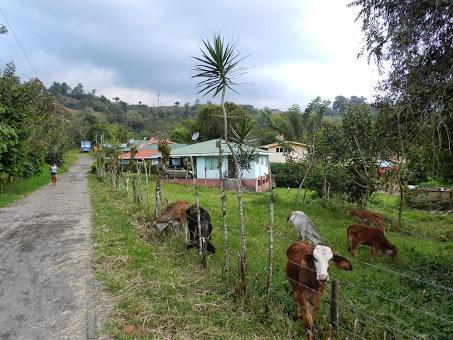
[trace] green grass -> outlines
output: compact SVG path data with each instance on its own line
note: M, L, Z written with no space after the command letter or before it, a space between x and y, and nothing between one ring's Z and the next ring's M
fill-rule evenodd
M40 174L29 178L17 179L12 182L4 184L0 193L0 207L5 207L23 198L27 195L45 185L51 182L51 178L49 172L49 165L43 165ZM77 159L80 153L78 150L70 150L64 157L65 163L60 169L59 173L65 173L68 169Z
M228 192L228 220L230 231L231 274L222 274L223 254L223 236L218 189L199 187L201 205L210 212L214 227L213 242L217 249L216 255L208 257L208 271L202 272L196 250L186 251L183 236L169 234L165 236L151 236L146 226L152 220L145 208L132 203L125 193L115 193L91 176L89 181L92 204L94 208L93 225L94 255L93 264L97 276L112 294L115 305L106 331L118 339L153 338L292 338L304 335L303 325L292 321L293 305L290 287L285 277L286 249L297 236L285 219L293 209L295 190L279 189L275 210L275 228L273 298L270 313L264 314L263 309L266 294L268 194L244 193L244 209L247 231L248 267L247 296L242 300L235 295L234 287L239 239L237 201L233 191ZM369 266L365 262L416 278L432 280L439 285L450 286L453 278L452 254L453 240L426 239L413 234L389 232L386 236L400 248L400 259L395 261L385 255L370 259L368 249L360 248L357 260L352 261L353 271L349 272L333 269L331 275L340 279L340 313L341 339L353 332L360 338L375 339L384 337L397 339L404 338L404 333L432 339L445 339L453 334L451 325L422 313L429 313L445 318L452 318L453 295L430 285ZM297 207L311 216L316 226L327 242L336 252L347 255L346 227L355 221L349 216L349 207L334 203L326 203L310 198L306 203L299 203ZM163 199L168 202L183 198L194 203L192 187L176 184L163 184ZM323 296L320 308L317 338L326 338L328 320L330 287ZM407 229L423 230L430 212L408 211ZM451 228L451 216L441 216L435 220L436 228ZM132 334L126 334L123 328L132 324L136 327ZM410 306L411 308L402 307L390 301ZM153 196L155 183L149 201L154 202ZM395 210L384 203L384 209Z

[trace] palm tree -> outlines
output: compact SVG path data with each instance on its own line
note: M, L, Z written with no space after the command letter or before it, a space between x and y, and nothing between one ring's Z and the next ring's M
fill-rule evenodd
M199 90L198 93L215 96L221 94L221 104L224 120L224 138L232 156L235 170L235 175L240 217L241 239L241 249L239 262L239 292L245 293L246 263L245 232L244 220L242 206L242 186L239 166L237 158L232 146L228 141L228 120L225 105L225 95L227 88L237 93L235 89L239 84L235 81L247 71L240 64L244 59L237 50L237 41L231 40L225 43L224 38L218 34L213 35L212 42L203 40L204 49L200 48L202 57L192 57L198 62L193 69L197 72L192 78L203 78L196 85ZM225 200L221 199L223 215L226 213ZM227 234L227 227L224 222L225 238Z
M212 94L212 98L221 93L221 105L224 116L224 139L228 141L228 128L227 115L225 107L225 93L227 88L237 93L239 93L233 88L240 85L234 81L247 71L239 65L246 57L241 57L240 53L236 51L237 47L237 41L231 40L225 44L224 39L219 34L215 34L212 43L208 41L203 41L205 49L200 48L203 57L192 57L200 63L195 66L195 71L200 72L191 77L196 78L205 78L197 83L198 93L205 95Z

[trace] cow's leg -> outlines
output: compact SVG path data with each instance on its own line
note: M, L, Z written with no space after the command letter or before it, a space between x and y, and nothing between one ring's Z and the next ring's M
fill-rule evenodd
M303 309L303 319L304 325L307 331L307 340L312 340L313 338L313 320L312 316L310 312L310 306L308 302L309 301L304 300L304 303L302 307Z
M357 248L359 244L360 243L353 241L355 240L350 240L350 245L349 250L351 254L351 255L355 257L356 255Z
M321 294L316 294L314 301L312 317L313 323L317 323L316 322L318 314L318 307L320 302L320 298Z
M377 251L376 247L372 246L371 247L371 251L370 253L372 257L373 255L373 257L377 255Z
M295 302L294 313L294 317L292 318L296 321L301 319L301 307L298 298L297 290L296 292L293 288L293 295Z

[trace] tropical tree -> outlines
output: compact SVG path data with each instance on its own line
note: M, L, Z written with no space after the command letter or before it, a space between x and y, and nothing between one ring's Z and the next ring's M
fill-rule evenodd
M349 187L349 195L352 200L360 204L363 208L366 207L367 201L370 196L376 189L378 177L378 167L379 161L386 152L384 141L379 138L377 133L376 118L368 104L363 103L356 106L350 106L348 111L343 115L342 130L345 146L343 163L348 167L351 174L351 179L354 184Z
M157 168L156 192L155 195L156 203L155 216L156 218L160 215L161 211L162 200L161 181L162 176L164 175L167 164L170 158L170 154L171 150L169 145L166 140L158 140L158 150L161 154L161 161Z
M439 155L445 150L451 155L451 127L453 123L451 112L453 105L453 88L452 75L453 65L452 2L448 1L429 0L425 1L413 0L404 1L382 0L355 0L348 5L359 8L359 13L356 20L360 20L365 39L363 49L359 55L367 54L368 61L375 60L378 66L386 69L386 76L380 84L380 89L386 102L390 101L399 106L398 110L415 123L416 131L412 143L429 149L432 159L441 166Z
M224 121L224 127L223 136L233 158L234 166L240 217L241 241L239 285L241 292L245 292L246 284L246 254L245 231L244 218L242 208L242 187L239 164L232 146L228 141L228 136L229 132L228 125L228 117L225 105L225 94L227 89L237 92L235 89L239 84L235 81L247 71L241 64L244 59L237 50L237 41L231 40L225 43L224 38L218 34L214 34L212 42L203 40L204 49L200 48L202 57L193 57L198 63L195 67L196 74L192 77L202 79L197 83L198 93L205 95L211 95L214 97L220 94ZM226 212L225 207L221 207L223 211ZM224 200L222 200L222 205L224 204Z

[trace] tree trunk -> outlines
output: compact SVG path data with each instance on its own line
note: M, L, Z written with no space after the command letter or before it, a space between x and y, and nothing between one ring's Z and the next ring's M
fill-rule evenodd
M400 179L399 184L399 190L400 198L398 216L398 229L400 229L402 224L402 216L404 201L404 188L403 184Z
M240 171L237 171L236 177L237 189L237 193L239 209L240 234L241 238L240 264L240 271L239 294L244 295L246 291L246 272L247 268L246 253L246 240L244 218L243 210L242 189L242 182L241 184L242 175Z
M156 184L155 200L156 199L155 215L156 219L160 214L161 210L161 171L158 167Z
M224 104L225 88L223 88L222 91L221 101L221 105L224 116L224 135L225 141L228 147L233 158L235 170L235 176L237 187L237 193L239 209L239 216L241 236L241 248L239 264L239 291L240 295L245 294L246 288L246 248L245 229L243 212L242 191L241 175L236 156L232 147L228 141L228 127L227 114L226 109Z
M197 184L196 180L194 162L193 157L191 157L192 172L193 174L192 179L193 187L195 194L196 199L197 221L197 226L199 242L199 252L201 264L201 267L206 270L205 244L206 243L202 234L201 225L200 210L199 197L197 188Z
M219 147L219 160L218 165L220 184L221 205L224 237L224 271L227 272L229 271L229 257L228 236L228 232L226 212L226 201L225 186L224 179L222 171L223 157L223 150L221 144L221 138L218 145Z
M310 162L302 180L298 188L297 194L296 197L294 204L294 209L299 199L300 193L301 190L307 177L310 172L313 165L313 163L311 160ZM304 196L305 198L305 193Z
M144 169L145 173L146 191L146 206L147 214L149 211L149 180L146 162L146 160L144 160Z
M126 176L126 178L125 189L128 196L129 196L129 182L130 174L130 170L128 169Z
M274 214L274 205L275 199L274 188L272 180L272 175L270 163L268 161L269 185L269 215L268 232L269 236L268 259L268 271L267 294L267 300L266 309L268 310L270 303L272 291L272 286L273 264L273 236Z

